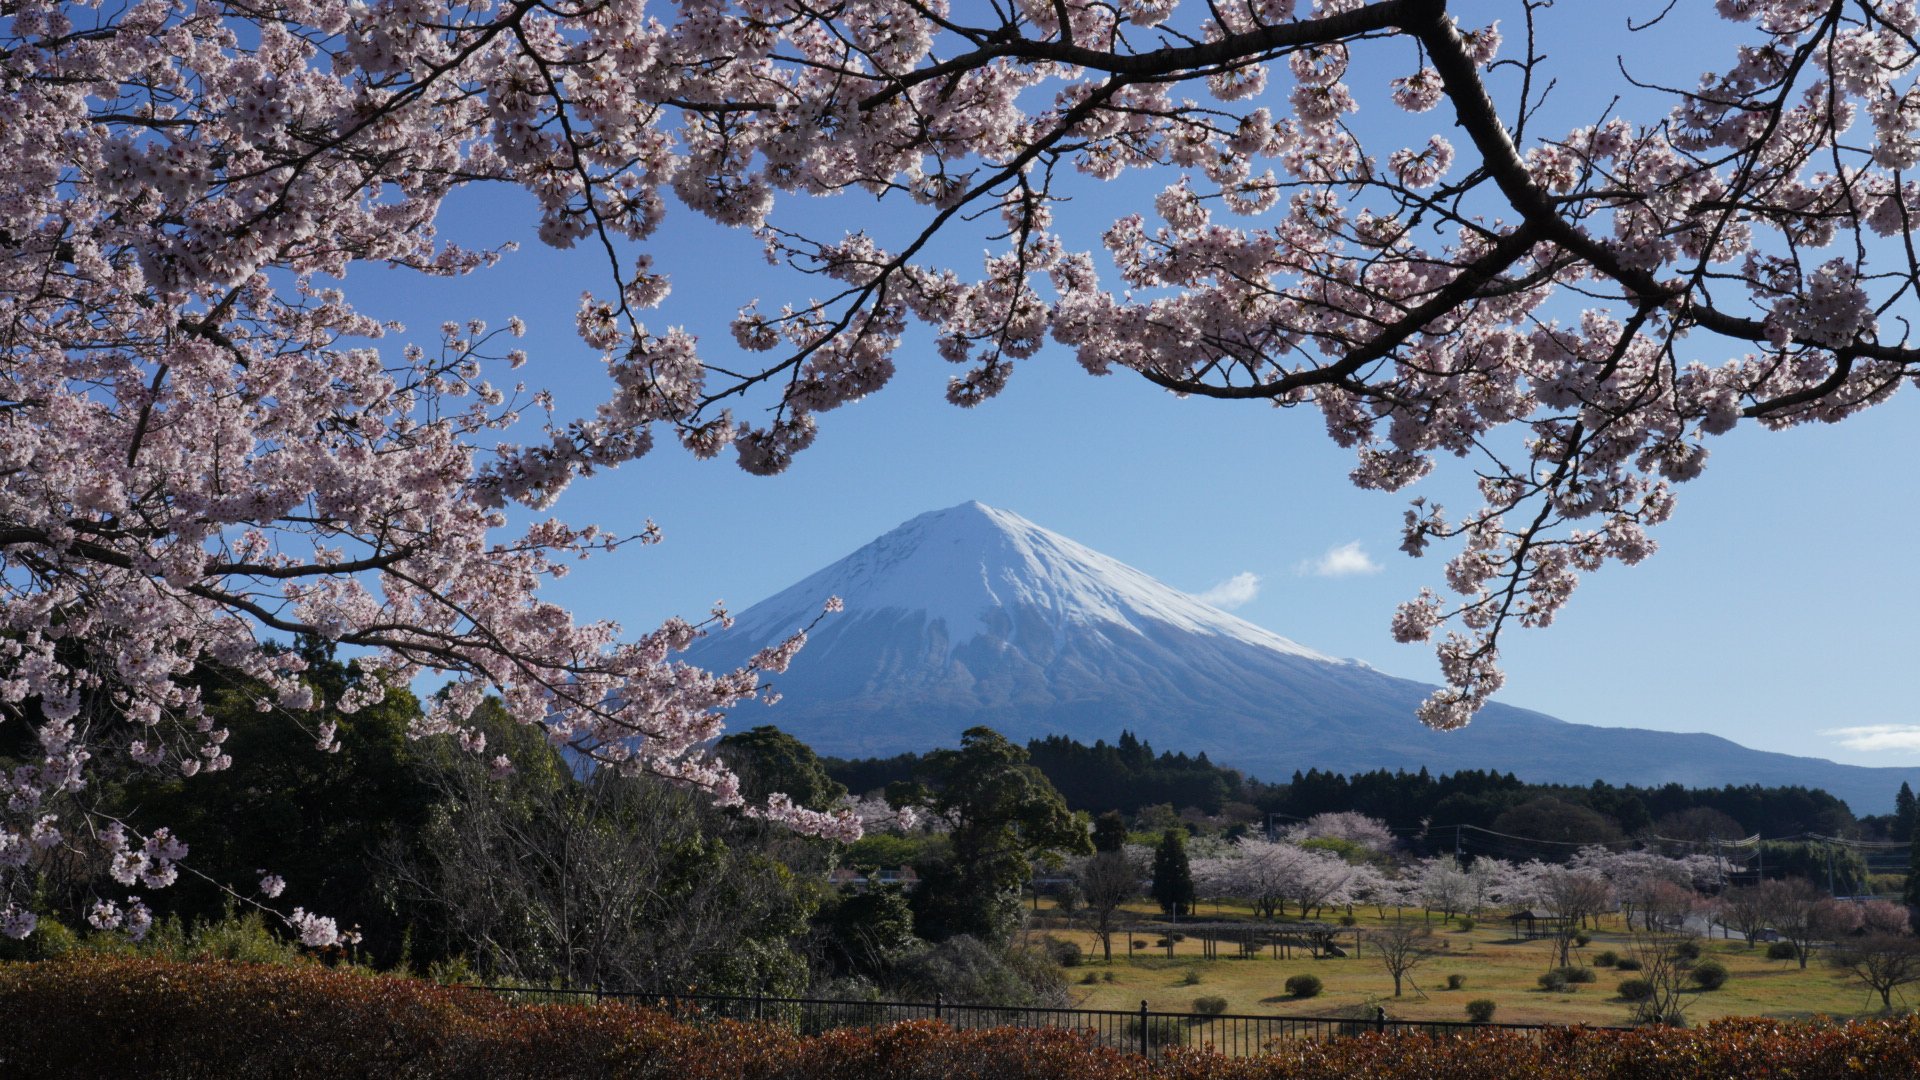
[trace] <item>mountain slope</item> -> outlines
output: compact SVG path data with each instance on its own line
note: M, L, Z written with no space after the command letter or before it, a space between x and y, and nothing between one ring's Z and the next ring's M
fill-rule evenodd
M1004 510L972 503L917 516L850 555L740 614L733 628L699 642L688 658L702 665L729 666L812 620L828 596L842 596L847 610L823 620L789 672L774 681L784 700L767 714L750 707L735 723L774 722L828 755L866 756L951 745L964 728L984 723L1019 741L1055 732L1090 742L1128 728L1160 747L1196 752L1271 780L1311 767L1348 772L1379 768L1496 768L1533 781L1570 783L1797 784L1826 788L1862 814L1886 809L1901 781L1920 779L1915 770L1865 768L1748 749L1716 736L1570 724L1539 713L1495 704L1462 732L1435 733L1413 720L1413 709L1433 688L1314 651L1179 592L1138 571Z

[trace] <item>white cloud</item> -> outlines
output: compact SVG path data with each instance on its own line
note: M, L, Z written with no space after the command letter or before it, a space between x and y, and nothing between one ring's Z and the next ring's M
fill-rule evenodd
M1863 752L1892 751L1920 752L1920 725L1894 724L1878 724L1826 730L1823 734L1835 737L1840 745L1849 749Z
M1323 577L1342 577L1378 573L1383 568L1361 549L1361 542L1357 540L1330 548L1317 559L1304 561L1296 568L1300 574Z
M1225 609L1233 609L1252 601L1258 595L1262 582L1261 576L1251 572L1241 572L1196 595L1198 600Z

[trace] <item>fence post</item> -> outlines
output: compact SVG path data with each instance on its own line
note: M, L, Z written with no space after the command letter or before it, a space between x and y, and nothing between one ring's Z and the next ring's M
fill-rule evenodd
M1150 1056L1149 1046L1148 1005L1147 1001L1142 999L1139 1012L1140 1052L1143 1058Z
M1375 1029L1378 1033L1386 1030L1387 1015L1384 1007L1376 1006Z
M936 991L934 998L934 1008L933 1017L937 1021L942 1019L943 1011L943 998L940 992Z

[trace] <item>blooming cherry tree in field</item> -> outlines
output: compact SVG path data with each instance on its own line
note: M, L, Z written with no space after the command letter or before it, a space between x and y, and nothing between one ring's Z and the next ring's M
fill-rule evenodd
M1920 268L1906 235L1919 201L1920 113L1913 0L1718 0L1731 44L1692 87L1639 87L1631 115L1599 107L1584 125L1546 131L1540 110L1555 74L1533 31L1565 10L1534 0L1450 9L1444 0L1252 0L1246 3L864 0L823 7L782 0L464 0L460 3L153 0L99 6L15 0L0 23L0 725L31 727L31 760L0 780L0 905L7 933L31 932L21 876L38 851L81 844L144 889L160 888L192 837L131 837L78 810L98 769L220 770L229 760L187 674L211 662L266 686L261 709L298 718L312 705L296 655L268 644L298 633L349 646L361 675L337 706L351 711L425 672L451 678L421 732L457 732L482 694L603 761L737 794L731 777L696 748L798 648L796 637L734 672L703 673L672 659L700 630L680 620L641 635L575 621L539 593L573 558L633 540L541 516L573 479L646 455L661 437L774 474L815 440L822 416L887 384L910 325L930 329L962 407L999 393L1020 363L1052 342L1097 376L1126 370L1176 393L1316 410L1366 488L1403 489L1443 455L1481 454L1479 508L1408 510L1404 550L1453 544L1445 585L1400 609L1393 633L1437 645L1449 685L1421 709L1427 724L1458 727L1498 688L1502 628L1550 624L1583 570L1642 559L1713 437L1745 421L1775 427L1842 419L1884 400L1920 366L1904 320ZM444 243L434 224L447 196L475 185L514 185L536 200L540 238L605 268L575 327L608 370L604 401L579 417L555 414L505 312L442 327L429 348L389 344L402 332L355 307L355 269L374 265L445 277L484 270L496 253ZM647 243L673 207L755 236L797 287L764 304L742 295L728 341L645 323L672 280ZM784 212L796 195L879 199L871 230L820 231ZM856 826L775 800L761 814L843 836ZM1106 181L1146 195L1117 213L1073 196ZM963 266L951 251L985 236L985 258ZM104 920L136 901L102 898Z
M1320 813L1286 830L1285 839L1296 843L1316 839L1328 839L1349 842L1372 852L1383 853L1391 851L1396 846L1396 839L1385 822L1354 811Z

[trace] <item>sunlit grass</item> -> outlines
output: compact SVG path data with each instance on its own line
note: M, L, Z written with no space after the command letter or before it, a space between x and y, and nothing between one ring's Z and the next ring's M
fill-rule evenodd
M1412 973L1412 983L1399 998L1392 997L1392 981L1378 958L1365 949L1354 955L1352 931L1342 932L1340 943L1350 956L1317 960L1296 949L1290 959L1229 957L1238 949L1222 941L1219 959L1202 959L1199 940L1175 941L1170 960L1159 932L1137 934L1149 947L1127 958L1124 935L1115 935L1113 963L1103 962L1097 938L1075 919L1073 928L1060 928L1058 914L1043 906L1036 931L1079 943L1087 962L1064 970L1078 1003L1087 1008L1136 1009L1144 999L1151 1010L1187 1011L1202 994L1225 997L1230 1013L1324 1015L1347 1006L1377 1004L1399 1019L1463 1020L1466 1001L1487 997L1499 1003L1494 1022L1613 1025L1626 1024L1630 1006L1616 995L1617 984L1635 974L1599 966L1596 982L1553 994L1540 990L1535 980L1552 965L1550 941L1517 942L1501 916L1481 917L1471 931L1433 917L1435 956ZM1733 976L1721 990L1686 993L1686 1017L1694 1023L1725 1016L1805 1017L1866 1015L1878 1010L1878 999L1848 977L1825 966L1817 955L1804 972L1794 961L1767 961L1764 948L1715 938L1705 943L1706 955L1722 961ZM1575 950L1574 963L1588 966L1602 950L1627 955L1634 944L1616 916L1592 932L1591 944ZM1323 980L1324 992L1311 999L1290 998L1282 987L1289 976L1309 972ZM1203 904L1193 922L1251 918L1245 906ZM1130 906L1126 922L1158 922L1158 911L1145 904ZM1382 920L1372 908L1355 908L1356 930L1379 926ZM1451 974L1462 976L1462 989L1445 989ZM1920 1003L1920 988L1909 988L1910 1000ZM1405 917L1420 921L1422 912L1408 910ZM1322 919L1338 921L1339 911Z

